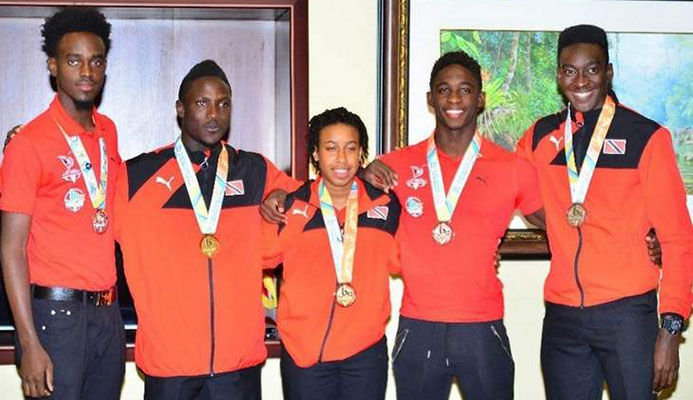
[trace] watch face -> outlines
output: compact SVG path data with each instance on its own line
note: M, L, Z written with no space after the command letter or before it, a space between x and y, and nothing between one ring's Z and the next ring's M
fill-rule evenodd
M681 334L683 327L683 319L679 317L670 315L666 315L662 317L661 326L663 328L673 335Z

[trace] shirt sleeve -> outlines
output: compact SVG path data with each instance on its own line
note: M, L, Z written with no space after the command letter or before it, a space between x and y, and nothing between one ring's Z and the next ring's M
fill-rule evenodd
M281 189L287 192L292 192L298 189L302 184L302 182L294 179L276 167L272 162L265 158L267 169L265 192L265 196L277 189Z
M660 300L660 313L677 313L686 318L690 315L692 299L691 289L692 267L691 251L693 244L693 230L686 203L686 191L677 165L670 132L661 127L653 134L645 148L638 167L646 204L648 217L652 225L656 230L662 249L662 267L659 296Z
M532 124L525 132L521 138L518 142L516 146L516 153L519 157L527 160L532 164L534 163L533 156L533 151L532 146L535 124Z
M1 176L0 180L1 188L0 207L3 211L33 215L37 196L41 183L42 171L41 161L32 141L24 135L17 135L12 140L5 151L3 163L0 172Z
M278 225L262 221L262 261L263 269L273 269L283 262L283 254L281 250L281 245L279 240Z
M542 203L536 170L528 160L518 157L515 163L516 181L518 186L515 207L521 211L523 215L528 215L533 213L542 208Z

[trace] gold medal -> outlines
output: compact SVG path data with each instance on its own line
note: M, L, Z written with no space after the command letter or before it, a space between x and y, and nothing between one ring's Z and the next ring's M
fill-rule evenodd
M579 227L583 225L586 219L587 212L584 206L580 203L573 203L566 213L566 217L568 224L574 227Z
M440 245L444 245L451 241L452 237L454 233L452 227L446 222L440 222L432 231L432 235L435 242Z
M105 233L107 231L109 222L108 216L103 209L97 209L94 214L92 218L92 226L95 232L101 234Z
M339 285L336 292L335 297L336 295L336 301L340 306L347 307L351 305L355 302L356 298L355 290L352 286L347 283L344 283Z
M210 234L205 234L202 238L200 242L200 249L203 254L210 259L214 257L219 250L220 245L218 239L214 235Z

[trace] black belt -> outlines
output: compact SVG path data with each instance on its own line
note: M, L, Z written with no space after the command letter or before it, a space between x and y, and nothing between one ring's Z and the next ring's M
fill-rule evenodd
M115 286L107 290L101 291L88 291L58 287L46 287L32 284L31 289L32 297L36 299L40 299L60 301L74 301L97 306L109 306L116 302L117 298L117 290Z

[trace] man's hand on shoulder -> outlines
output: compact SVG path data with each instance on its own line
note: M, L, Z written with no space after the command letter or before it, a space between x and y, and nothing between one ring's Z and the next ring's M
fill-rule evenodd
M267 222L274 224L287 224L287 218L285 214L286 210L284 208L285 201L288 193L281 189L276 189L269 194L261 205L260 208L260 213Z
M370 184L387 193L398 184L398 175L394 170L380 160L374 159L365 169L362 175L363 179L370 183Z

